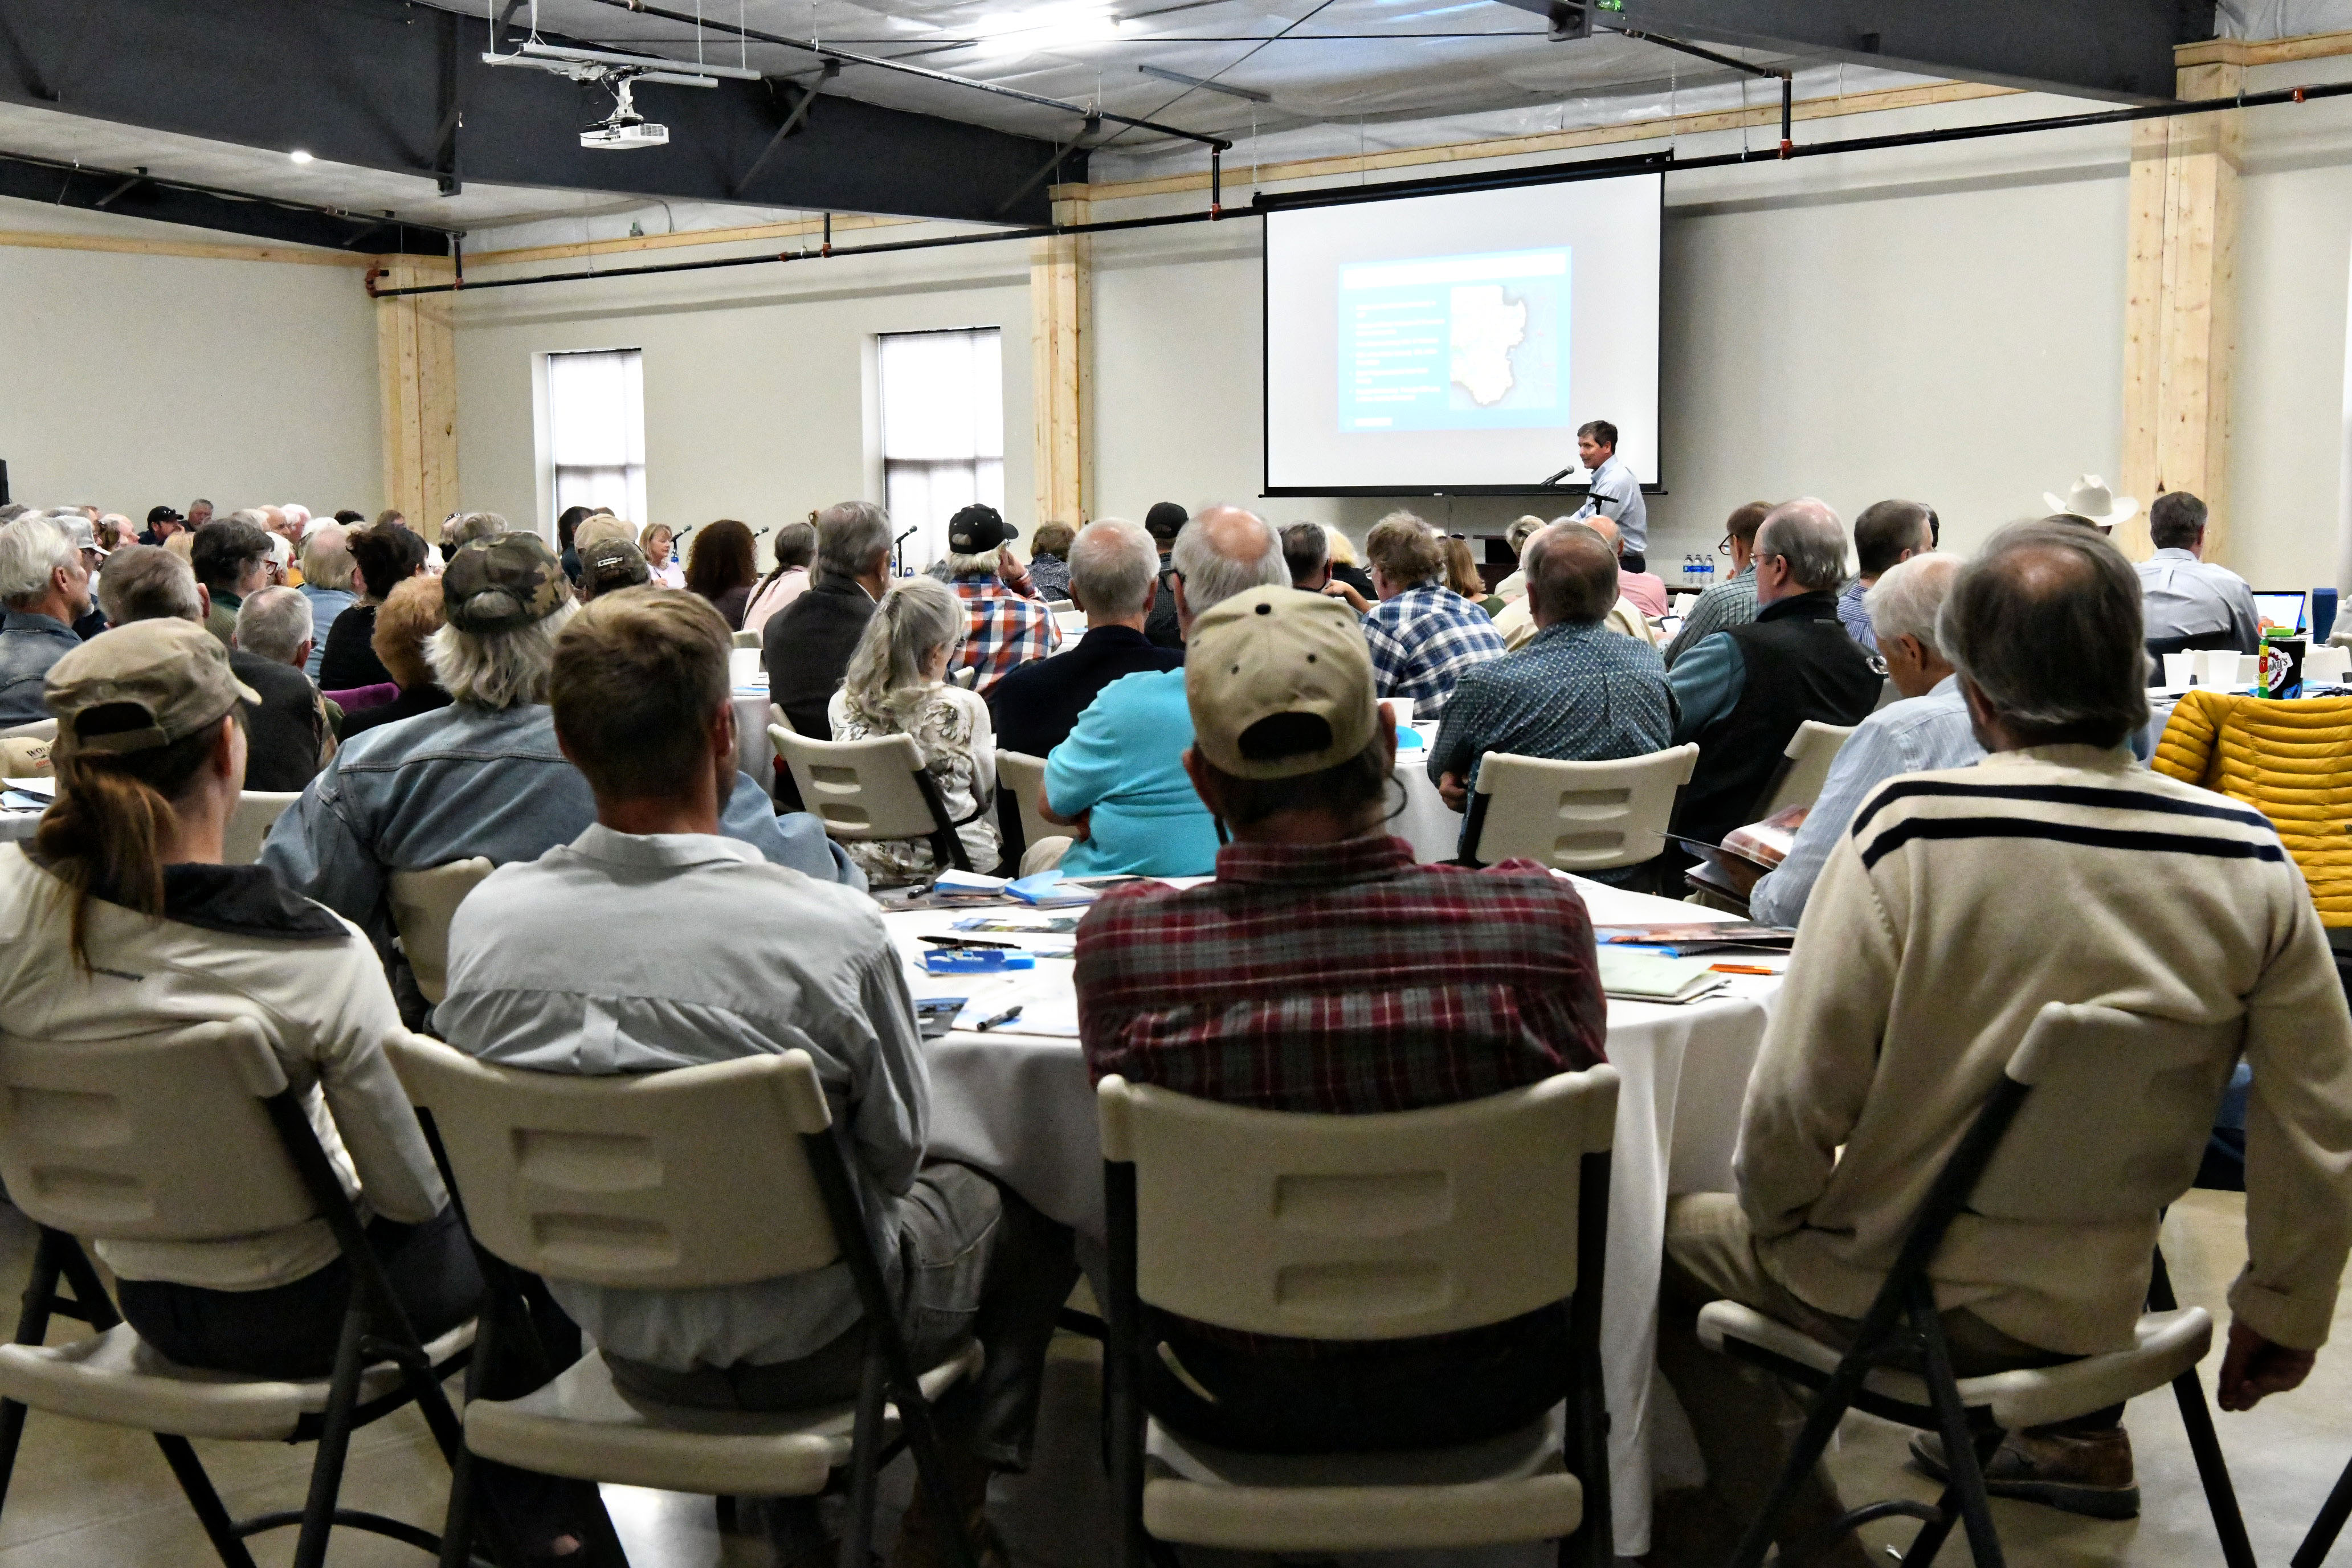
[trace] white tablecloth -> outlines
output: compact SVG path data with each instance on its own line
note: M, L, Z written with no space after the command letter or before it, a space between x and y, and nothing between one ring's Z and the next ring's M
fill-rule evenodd
M1671 1194L1728 1188L1739 1109L1778 979L1734 979L1728 997L1683 1007L1612 1002L1607 1053L1622 1076L1613 1160L1601 1349L1612 1421L1611 1457L1617 1553L1629 1557L1648 1552L1654 1430L1685 1449L1690 1442L1678 1416L1655 1402L1654 1322L1666 1200ZM1093 1094L1076 1038L1068 961L1040 959L1037 970L1003 976L933 976L920 969L921 934L947 934L962 911L936 910L886 914L917 995L963 995L993 1013L1017 996L1025 1004L1022 1021L990 1034L954 1032L931 1044L931 1152L970 1163L1000 1177L1046 1215L1098 1242L1104 1231L1099 1147ZM1598 924L1727 919L1693 907L1579 880ZM1066 1035L1018 1032L1024 1027L1071 1030Z

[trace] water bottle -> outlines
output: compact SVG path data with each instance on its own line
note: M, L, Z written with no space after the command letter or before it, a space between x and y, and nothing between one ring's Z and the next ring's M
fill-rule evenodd
M1682 574L1682 586L1685 593L1696 592L1697 580L1697 563L1696 555L1686 554L1684 560Z

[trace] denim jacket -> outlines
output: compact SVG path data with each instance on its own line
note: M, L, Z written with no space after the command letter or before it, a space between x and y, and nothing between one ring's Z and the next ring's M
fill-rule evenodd
M531 703L497 711L463 702L362 732L346 745L274 825L260 856L290 886L356 922L388 957L394 932L388 902L389 874L480 856L499 865L530 860L575 838L595 819L595 802L586 779L560 754L549 707ZM804 813L778 817L765 791L740 773L720 818L723 835L748 843L774 863L863 890L866 879L829 841L818 819Z
M44 700L46 674L51 666L81 643L70 626L48 616L16 609L6 613L5 629L0 629L0 729L35 722L50 717Z

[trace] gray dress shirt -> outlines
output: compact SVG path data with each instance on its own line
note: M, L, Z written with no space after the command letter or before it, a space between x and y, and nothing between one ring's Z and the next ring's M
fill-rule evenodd
M450 927L448 994L434 1018L451 1046L499 1066L582 1075L646 1072L799 1049L809 1053L838 1117L846 1117L861 1168L878 1194L904 1194L922 1161L929 1098L927 1068L905 971L871 899L764 860L751 846L717 835L626 835L593 823L572 842L493 873L462 903ZM789 1361L809 1354L851 1328L861 1311L845 1263L738 1287L669 1292L550 1281L556 1299L602 1348L671 1371Z
M2232 571L2200 560L2185 548L2162 549L2135 567L2142 584L2146 637L2152 639L2229 631L2234 635L2241 653L2260 650L2259 618L2249 584Z
M1628 465L1613 453L1591 474L1587 502L1574 516L1577 520L1597 515L1611 519L1617 526L1624 552L1642 554L1646 551L1646 507L1641 486Z

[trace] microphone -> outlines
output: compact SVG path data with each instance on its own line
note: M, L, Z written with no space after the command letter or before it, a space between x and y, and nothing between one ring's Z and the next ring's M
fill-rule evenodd
M1576 472L1579 465L1571 464L1541 481L1542 486L1549 487L1558 483L1561 479Z
M909 527L895 538L894 543L901 542L919 531L921 524L918 523Z

